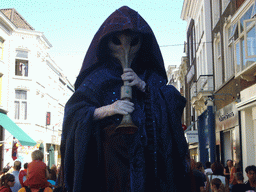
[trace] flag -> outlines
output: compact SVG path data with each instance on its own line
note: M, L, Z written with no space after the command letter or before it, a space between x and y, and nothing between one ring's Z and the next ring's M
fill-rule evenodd
M15 141L13 141L12 154L12 159L15 161L17 158L17 148L18 150L17 142Z

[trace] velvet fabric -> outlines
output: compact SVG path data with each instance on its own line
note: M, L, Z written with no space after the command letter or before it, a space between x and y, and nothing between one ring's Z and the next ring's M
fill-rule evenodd
M106 160L109 148L106 148L106 140L112 137L114 138L116 134L110 131L112 127L119 125L122 119L122 115L116 115L100 120L93 120L94 110L99 107L111 104L120 98L120 90L123 83L121 76L123 72L122 68L118 60L110 56L110 52L107 46L108 39L117 32L128 30L142 34L143 40L140 50L131 67L140 78L145 81L149 89L152 125L153 134L148 134L146 124L145 103L146 95L135 87L133 87L132 101L135 109L131 115L134 123L139 129L134 135L121 135L117 136L124 142L120 147L126 145L126 157L123 164L125 169L129 171L128 178L126 179L129 190L123 189L122 191L142 192L147 190L146 184L150 181L154 183L152 191L189 191L185 183L188 183L189 162L188 157L188 148L181 125L181 118L186 101L174 87L166 84L167 78L161 53L157 42L152 30L143 18L135 11L125 6L117 10L108 17L95 35L85 57L81 70L75 84L75 92L65 106L65 111L61 144L62 169L64 176L64 183L68 191L83 191L86 189L95 189L92 191L112 192L121 190L115 190L113 182L108 182L108 178L119 177L123 174L121 172L116 174L108 172L108 167L117 165ZM147 176L145 162L146 158L150 158L155 162L153 167L150 168L154 174ZM151 140L150 153L145 153L149 148L149 139Z

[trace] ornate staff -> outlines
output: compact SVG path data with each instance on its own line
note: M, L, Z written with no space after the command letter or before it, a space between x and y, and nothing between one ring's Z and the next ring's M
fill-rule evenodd
M112 52L112 55L117 58L120 62L124 71L125 68L130 68L131 64L137 53L140 48L141 43L141 39L139 35L135 33L136 34L130 33L121 33L114 36L112 38L110 42L109 40L109 46ZM132 119L130 114L126 114L128 115L124 115L122 120L120 124L116 129L117 130L114 131L119 132L126 134L131 134L135 133L138 129L136 125L132 122ZM132 87L128 85L129 81L125 79L124 84L121 88L121 99L131 101L132 97Z

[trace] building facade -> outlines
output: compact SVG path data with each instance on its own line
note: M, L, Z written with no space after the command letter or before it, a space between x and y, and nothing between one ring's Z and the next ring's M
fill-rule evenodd
M234 77L235 72L234 61L233 34L233 26L231 23L231 18L237 9L236 2L234 1L221 0L219 1L212 1L212 25L213 47L214 69L215 89L214 96L215 112L216 134L216 151L217 160L221 162L225 165L228 159L232 159L236 162L241 162L241 146L239 122L239 116L238 111L236 106L237 98L239 98L239 83Z
M7 124L1 125L3 134L1 139L2 143L2 167L13 160L13 146L17 141L17 153L16 157L23 162L27 162L31 161L30 153L34 150L40 148L44 153L44 161L47 163L49 159L49 150L51 146L54 148L55 163L60 162L59 149L65 103L75 90L63 73L47 52L52 46L42 32L35 31L15 9L0 9L0 33L2 58L0 62L1 67L0 72L2 75L2 80L0 81L1 107L5 113L15 124L18 127L26 133L30 138L36 142L34 146L30 145L22 145L19 141L18 135L11 133Z
M234 63L235 73L234 77L238 83L237 83L240 90L240 93L237 98L236 107L239 113L240 120L240 124L242 148L242 162L243 168L249 165L256 165L255 154L256 137L255 133L256 125L256 77L256 50L255 46L256 42L256 31L255 33L256 25L256 0L248 0L246 1L237 1L236 4L237 9L235 13L231 17L230 23L234 30L233 40L234 58Z
M186 98L190 101L187 103L186 120L189 127L185 134L198 134L198 142L193 143L189 143L190 154L194 159L203 163L207 161L215 162L215 135L214 112L212 96L214 91L213 76L212 44L211 46L212 39L211 24L211 7L210 0L196 0L198 1L185 0L182 9L181 18L187 22L187 55L188 59L187 66L188 72L186 76ZM187 132L192 131L194 132Z
M199 139L198 148L199 158L195 160L204 162L206 159L202 159L200 153L206 154L208 149L208 156L205 157L211 161L219 161L226 166L226 160L231 159L242 166L243 170L249 165L255 165L256 141L255 129L256 121L256 84L256 51L255 47L256 39L256 4L255 0L238 0L234 1L224 0L210 0L194 1L184 0L181 18L187 21L187 55L188 59L185 89L186 98L191 100L187 106L191 111L187 110L186 114L185 123L190 124L188 132L197 130ZM208 92L203 92L205 85L212 85L207 87ZM215 157L212 158L211 149L215 150ZM198 26L202 21L202 17L204 22L203 27ZM206 80L202 80L203 75L207 75ZM209 124L211 122L214 129L210 129ZM190 143L190 149L192 145L196 146L196 143ZM200 28L204 29L201 36ZM210 147L210 144L213 139L215 140ZM203 42L205 42L205 50L203 47ZM202 141L204 146L200 147ZM211 116L209 121L209 112ZM209 106L213 107L209 110ZM196 152L190 153L195 154Z

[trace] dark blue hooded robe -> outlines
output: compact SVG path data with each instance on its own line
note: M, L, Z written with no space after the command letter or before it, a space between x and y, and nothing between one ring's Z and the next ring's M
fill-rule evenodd
M181 118L186 101L174 87L166 84L167 79L163 61L158 44L152 30L146 22L136 11L124 6L117 10L108 17L95 35L85 57L80 73L75 84L75 92L66 104L61 145L62 168L65 186L68 191L100 191L104 192L123 191L139 192L146 191L188 191L188 174L189 170L188 149L181 123ZM134 71L147 85L146 93L142 92L133 86L133 100L135 111L131 114L134 124L139 128L135 134L127 135L118 134L113 131L116 126L120 124L123 115L116 115L100 120L93 120L94 110L98 108L112 103L120 98L120 90L123 83L121 76L123 72L120 62L111 56L107 45L110 35L124 30L128 30L142 34L142 44L138 54L131 66Z

